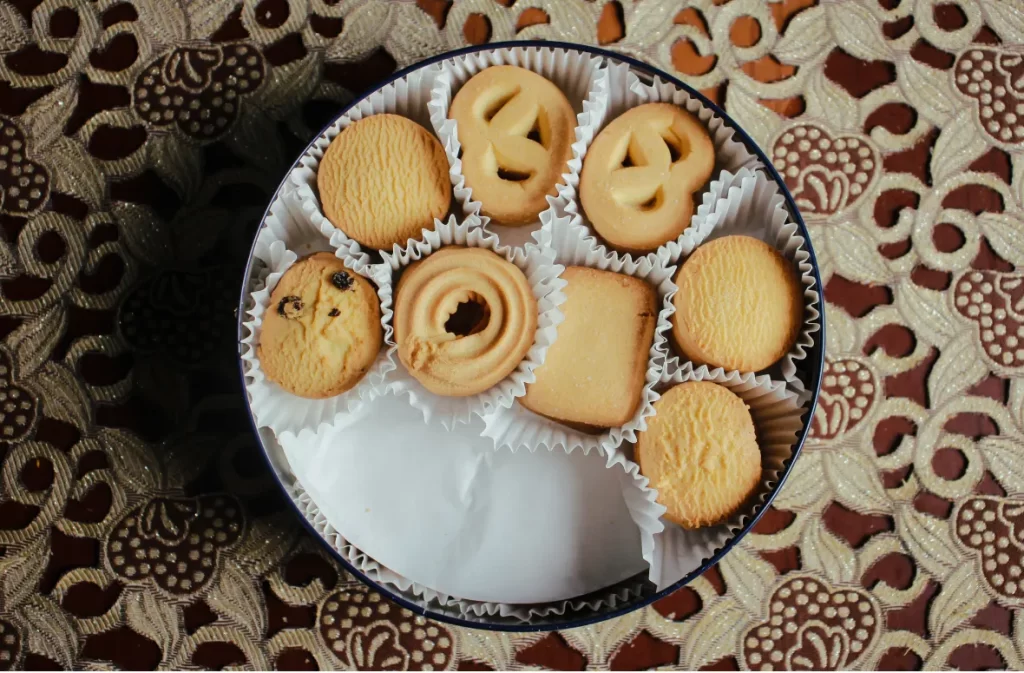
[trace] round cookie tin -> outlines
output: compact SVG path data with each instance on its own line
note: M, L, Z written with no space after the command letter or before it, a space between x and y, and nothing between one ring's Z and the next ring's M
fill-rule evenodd
M652 352L652 362L657 348L661 348L660 368L656 376L649 374L647 390L654 391L684 380L709 379L730 387L747 401L756 419L759 407L777 407L787 400L800 400L791 428L795 434L761 492L755 506L730 525L727 534L707 540L698 560L679 577L664 568L672 563L652 563L649 555L653 540L662 540L661 557L670 556L680 540L666 544L669 536L661 534L652 495L629 507L642 513L633 517L641 532L645 550L644 560L649 565L613 582L573 595L526 592L524 600L504 601L483 591L469 600L402 577L359 550L357 541L342 536L349 532L335 530L312 497L298 483L288 456L296 456L281 444L311 442L315 436L332 432L335 438L348 431L345 427L328 429L316 421L302 428L289 426L284 432L269 421L253 388L253 329L251 312L264 283L274 282L275 259L283 271L296 255L280 245L268 247L260 237L282 217L281 196L302 182L293 177L311 164L309 157L322 156L332 126L337 134L337 120L314 139L289 170L270 203L256 235L242 281L238 320L240 374L247 391L248 413L271 471L304 525L349 573L405 608L429 618L471 628L516 631L566 629L610 619L649 604L681 588L715 564L753 528L785 482L811 428L819 392L824 361L825 325L820 278L809 234L790 192L767 156L738 124L701 94L669 74L633 58L591 46L553 42L531 41L488 44L440 54L398 72L379 86L356 97L338 116L360 118L359 110L371 109L389 97L405 95L405 84L450 63L482 63L486 57L504 50L565 50L628 74L636 89L643 88L658 101L658 87L681 96L692 113L709 117L748 158L748 164L711 183L712 196L725 200L725 194L740 194L745 203L752 202L776 209L770 235L781 241L788 235L800 243L800 268L812 302L814 329L795 357L787 356L780 379L785 378L787 385L755 384L752 377L739 378L703 368L696 371L672 357L661 329ZM560 189L559 199L549 199L556 214L541 215L542 229L550 231L535 233L534 238L563 253L554 263L566 263L566 253L572 262L645 278L652 284L670 284L676 265L707 237L674 241L645 258L623 260L592 240L580 223L574 179L567 189ZM489 247L496 244L482 239L478 205L457 175L458 140L453 149L437 119L437 100L431 100L433 118L417 120L440 136L449 153L454 191L453 210L461 202L461 222L437 223L437 239L409 246L404 259L399 254L391 261L394 271L445 243ZM324 239L319 249L343 250L347 265L389 289L380 293L385 316L390 316L390 270L337 232L327 244L329 225L323 217L309 216L310 205L296 203L287 208L298 211L305 207L311 231L321 226ZM503 427L487 428L486 435L494 440L495 455L524 455L514 449L525 447L540 454L547 449L522 444L513 431L518 418L511 416ZM316 411L325 417L347 413L358 415L359 400L374 383L369 380L357 388L359 395L342 396ZM466 408L430 409L435 418L445 419L445 432L465 425ZM618 480L646 485L627 458L609 459L606 467L619 469ZM521 254L509 252L509 259L530 270L531 281L545 273L542 262L523 260ZM609 447L635 438L634 430L643 427L643 414L638 414L639 425L629 426L605 441ZM368 374L385 381L394 374L394 365L383 358ZM730 227L729 214L704 213L714 228L715 217L727 234ZM360 440L368 451L375 447L365 446L390 428L384 424ZM577 456L590 453L586 444L574 454L570 433L565 453ZM542 318L545 308L557 315L557 301L546 307L543 294L539 294ZM389 397L388 404L404 403L404 396ZM540 585L558 584L546 576ZM666 308L674 291L674 285L665 299ZM577 258L565 252L580 249ZM589 144L594 132L583 135ZM573 178L578 179L579 167L577 163ZM750 168L760 171L756 180ZM705 204L715 200L705 194ZM588 535L590 527L576 535ZM415 547L415 539L403 543ZM787 392L791 383L796 393ZM582 252L587 245L594 249Z

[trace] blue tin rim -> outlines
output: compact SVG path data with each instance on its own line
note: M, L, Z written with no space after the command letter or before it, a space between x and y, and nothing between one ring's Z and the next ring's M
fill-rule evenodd
M824 366L826 332L823 288L809 232L785 182L764 152L742 127L723 110L698 91L671 75L638 59L598 47L558 41L529 40L497 42L462 48L433 56L395 72L391 77L362 92L336 114L335 119L343 115L375 91L421 68L462 55L503 48L557 48L581 51L625 63L632 68L671 83L701 101L732 128L745 147L760 159L766 172L776 183L785 199L790 214L804 237L819 295L820 330L806 360L812 364L810 390L812 395L803 426L791 458L761 507L740 531L727 541L725 545L697 568L669 587L609 611L560 622L556 619L542 624L513 624L478 622L434 612L408 600L373 580L356 568L322 538L289 495L261 438L247 398L245 405L247 416L268 468L302 524L350 574L404 608L429 619L465 628L507 632L536 632L576 628L616 618L647 606L681 589L715 565L755 527L785 483L805 444L818 400ZM243 275L237 313L238 363L243 392L245 388L245 374L241 356L245 307L251 275L256 239L259 233L257 228ZM268 204L261 219L261 226L291 172L298 164L300 159L335 120L332 120L318 132L288 170Z

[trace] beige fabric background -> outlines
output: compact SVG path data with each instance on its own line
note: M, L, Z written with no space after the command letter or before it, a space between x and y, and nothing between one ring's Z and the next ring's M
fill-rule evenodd
M158 2L154 0L0 0L0 445L3 457L0 522L0 667L126 667L641 668L657 666L779 669L1023 667L1024 497L1024 240L1024 11L1016 0L706 1L465 0L412 2L296 0ZM297 525L258 459L241 404L235 359L233 304L253 229L289 162L345 101L392 70L471 41L546 38L605 45L673 72L719 101L774 159L804 211L827 287L828 367L812 438L786 487L756 532L706 576L655 606L600 625L554 634L508 635L457 629L414 618L348 578Z

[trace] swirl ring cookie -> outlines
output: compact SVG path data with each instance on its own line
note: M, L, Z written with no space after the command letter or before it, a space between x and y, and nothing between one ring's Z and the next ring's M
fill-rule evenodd
M414 121L394 114L377 114L357 121L346 128L332 140L321 161L317 173L317 184L325 215L332 224L362 245L377 249L389 249L395 244L404 246L410 238L419 238L423 229L433 229L435 218L443 218L449 210L451 198L449 168L444 150L437 138Z
M760 482L762 471L760 450L757 443L754 422L744 401L730 390L713 382L691 381L670 388L654 404L655 416L648 420L646 430L639 433L636 449L636 456L641 472L658 492L657 501L668 509L664 517L688 529L712 525L726 520L750 497Z
M481 202L483 214L504 225L519 226L532 223L547 206L546 195L556 196L556 186L570 158L576 120L571 105L555 84L538 74L516 66L492 66L472 77L457 93L451 105L449 117L457 122L459 141L463 149L462 170L474 199Z
M707 131L697 118L678 106L665 103L651 103L633 108L619 116L600 132L587 152L580 180L580 197L583 209L597 233L615 248L632 253L647 253L676 238L689 226L694 210L693 193L707 182L713 170L715 159L714 147Z
M716 239L699 246L683 264L674 280L679 289L673 300L676 311L672 316L673 336L682 353L694 364L751 372L761 371L778 361L790 351L798 338L804 310L802 285L792 265L775 249L762 241L748 236L734 235Z
M442 249L408 267L399 280L394 308L395 331L400 360L412 375L430 391L439 395L458 397L474 395L489 389L515 370L533 344L537 323L537 303L526 277L518 267L487 249L451 247ZM460 325L455 323L467 313L472 315Z
M366 373L376 358L382 343L381 314L375 287L364 278L347 270L342 261L331 253L321 252L297 261L284 273L271 295L269 307L264 315L258 350L260 365L268 379L275 382L290 393L307 398L325 398L340 394L354 387Z

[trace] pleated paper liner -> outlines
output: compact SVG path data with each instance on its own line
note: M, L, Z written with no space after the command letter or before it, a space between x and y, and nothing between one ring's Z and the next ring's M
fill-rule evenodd
M805 358L814 345L816 336L820 330L820 297L806 242L785 206L785 200L775 183L761 172L742 169L735 174L723 170L716 182L716 189L721 195L709 214L694 231L693 246L688 242L684 247L689 248L680 262L680 267L697 246L720 237L732 235L750 236L763 241L779 251L793 266L799 275L805 304L802 328L793 347L780 362L761 372L784 381L806 398L806 389L799 377L798 363ZM685 370L693 367L686 359L675 353L675 345L670 345L669 361L675 366Z
M444 223L437 221L433 231L424 230L424 239L410 242L406 247L383 254L384 261L372 267L371 274L378 286L385 329L384 339L388 356L395 368L386 376L385 386L408 394L412 405L425 412L428 419L436 417L448 428L469 421L472 414L482 416L512 405L514 399L525 394L525 385L535 380L534 369L543 362L547 349L557 336L555 326L563 319L558 307L565 299L561 291L565 284L559 277L562 269L554 263L554 252L534 246L516 248L500 245L497 237L485 231L477 215L471 215L459 223L453 215ZM448 245L488 249L518 267L526 276L537 303L538 319L533 345L512 373L489 390L467 397L444 397L430 392L410 374L400 360L393 325L393 294L400 275L407 266Z
M567 216L553 217L551 211L541 214L546 223L540 232L541 246L554 252L554 261L562 267L581 266L627 275L644 281L656 290L659 310L652 343L648 353L644 387L636 410L631 420L622 426L605 429L601 434L590 434L532 412L517 402L486 417L486 433L494 442L496 447L516 450L559 449L569 451L581 448L585 453L596 449L606 455L613 454L623 441L636 441L636 431L646 429L645 419L654 413L652 403L659 397L653 388L660 379L667 353L667 334L671 327L670 316L676 311L671 300L677 290L672 280L675 270L656 258L625 259L611 253L602 245L597 245L584 227L572 224Z
M687 381L710 381L724 386L743 399L751 412L762 457L762 479L753 497L724 524L691 531L663 519L664 507L657 503L657 491L649 486L649 480L641 474L633 455L634 445L624 445L623 452L629 460L625 468L633 479L624 495L634 520L641 530L643 558L650 564L649 579L661 590L673 584L697 568L735 537L763 505L795 451L798 436L803 426L802 417L806 410L795 393L789 390L783 382L773 381L769 377L702 367L683 370L676 367L666 369L656 389L660 393Z
M440 71L437 65L429 65L381 88L365 98L332 123L314 142L302 156L288 178L295 187L302 209L311 223L336 249L346 250L353 259L364 264L370 261L370 255L358 243L332 224L324 215L317 186L317 174L320 162L333 139L343 130L355 122L375 114L388 113L400 115L418 123L426 129L431 130L428 102L433 84ZM390 195L381 194L379 198L390 198Z
M345 248L335 250L308 216L291 188L281 192L272 204L257 238L253 254L267 269L266 277L257 276L256 280L262 286L251 294L252 301L246 312L245 328L246 334L242 340L242 357L246 370L246 390L257 427L268 427L279 437L284 433L297 434L303 429L332 423L337 416L346 412L382 382L386 373L395 367L386 351L382 350L369 370L356 386L340 395L323 399L308 399L294 395L267 378L260 367L258 349L264 314L268 310L271 294L282 276L299 258L321 251L334 252L352 272L369 278L369 267Z
M456 121L448 118L449 108L454 96L469 79L486 68L498 65L512 65L530 70L553 82L562 91L577 114L577 124L573 132L572 157L562 169L562 183L576 185L582 165L581 158L595 131L594 110L601 105L596 99L595 85L600 75L602 59L586 52L558 48L514 47L458 56L441 63L441 72L435 81L430 102L430 120L446 151L451 169L450 173L455 195L465 213L481 214L482 204L475 200L462 172L461 148ZM531 234L540 228L540 221L531 226L509 227L490 222L484 217L487 229L498 236L502 244L519 246L531 242Z
M649 254L657 256L674 265L686 249L687 242L698 235L690 229L698 229L702 217L706 218L718 199L714 191L715 181L722 171L735 172L743 168L755 168L761 165L755 155L751 154L743 144L734 139L735 131L698 99L672 84L655 78L651 84L644 83L630 70L628 64L612 63L603 68L596 84L595 104L592 111L591 126L596 122L591 140L613 120L628 110L647 103L669 102L682 107L692 114L706 127L715 149L715 164L709 184L694 197L695 211L688 228L676 239L668 242ZM579 215L581 223L595 233L579 200L578 179L558 187L559 194L553 205L572 216ZM590 140L583 150L583 164Z

